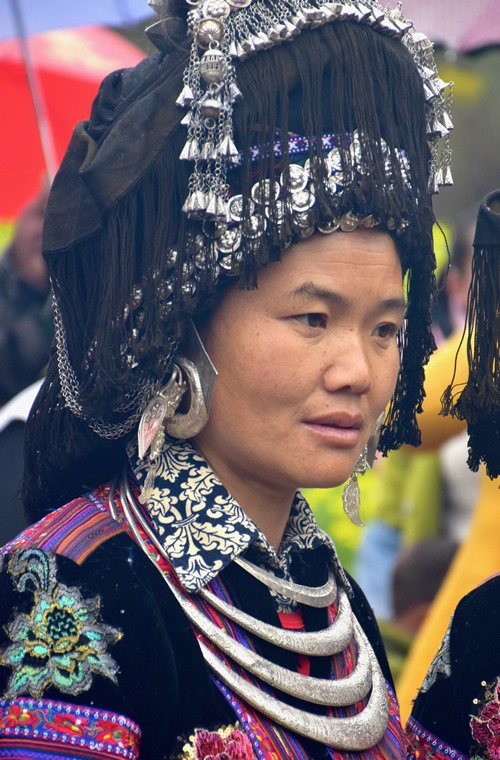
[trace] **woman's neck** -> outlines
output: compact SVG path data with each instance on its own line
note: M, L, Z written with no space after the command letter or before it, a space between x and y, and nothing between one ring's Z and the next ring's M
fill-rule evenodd
M230 468L225 466L224 462L214 461L198 446L202 455L213 470L224 486L250 519L255 523L265 536L269 543L276 551L279 549L288 520L295 493L289 489L279 489L273 484L268 485L261 480L257 481L251 478L245 479L235 475Z

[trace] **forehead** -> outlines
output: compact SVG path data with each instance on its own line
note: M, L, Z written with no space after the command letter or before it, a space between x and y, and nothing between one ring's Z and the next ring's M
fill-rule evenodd
M328 235L317 233L310 238L290 247L283 255L282 259L259 272L259 288L277 287L282 288L293 286L293 282L323 280L350 287L361 281L369 280L372 285L379 288L401 286L402 282L402 273L400 261L395 242L389 234L381 230L357 230L349 233L338 232Z

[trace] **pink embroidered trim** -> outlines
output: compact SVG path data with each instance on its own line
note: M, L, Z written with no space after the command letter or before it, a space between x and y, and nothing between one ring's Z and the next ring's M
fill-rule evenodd
M43 699L18 698L10 701L0 700L0 746L2 737L23 740L35 740L45 747L50 743L66 748L73 747L80 750L87 748L95 753L133 760L139 758L140 729L134 722L125 716L93 707L86 707L58 701Z
M488 684L483 680L482 685L484 689L484 697L479 703L481 708L478 716L472 716L470 722L471 733L474 741L480 748L480 755L491 760L500 760L500 676L494 683Z
M410 716L405 730L407 753L407 760L469 760L469 757L465 755L446 743L436 736L422 727L414 718Z

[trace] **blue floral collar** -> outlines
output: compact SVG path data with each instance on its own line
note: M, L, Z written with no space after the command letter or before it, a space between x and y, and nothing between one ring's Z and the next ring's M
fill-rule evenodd
M326 546L331 555L332 566L337 566L342 580L346 580L331 539L317 524L310 508L300 492L296 493L279 552L271 546L264 535L229 493L199 452L190 441L167 439L157 466L153 491L144 510L183 586L189 592L194 592L203 587L237 556L243 553L254 544L271 567L282 568L288 564L290 555L301 550ZM129 454L132 470L140 487L144 483L148 468L147 460L139 460L136 448L131 446Z

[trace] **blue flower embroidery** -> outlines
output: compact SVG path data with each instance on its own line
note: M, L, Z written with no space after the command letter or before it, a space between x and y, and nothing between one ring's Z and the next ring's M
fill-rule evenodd
M100 597L84 599L78 589L56 582L56 558L36 549L26 549L10 559L8 569L19 592L33 592L33 605L29 613L20 613L7 625L7 634L12 643L0 654L0 663L13 669L4 697L11 698L28 694L38 699L47 687L54 686L63 693L75 695L90 689L94 674L100 674L116 682L117 663L107 652L108 647L121 639L121 632L100 622Z

